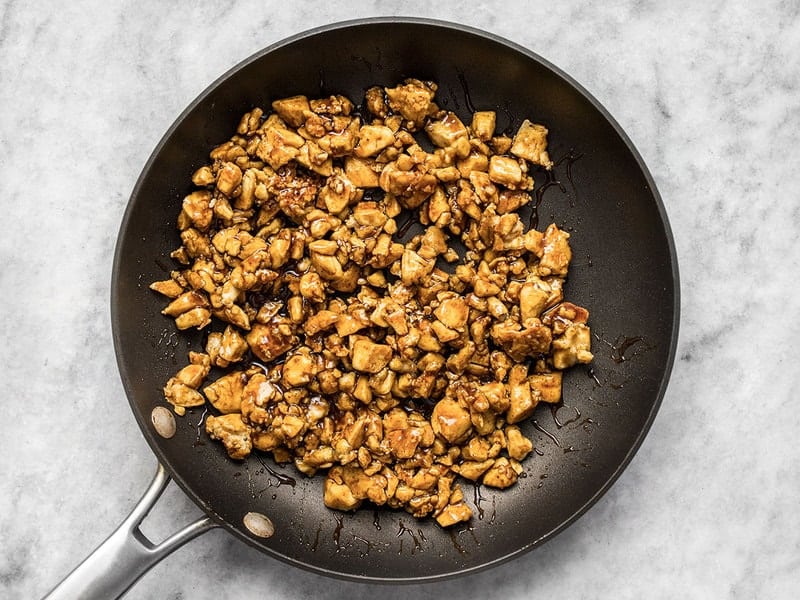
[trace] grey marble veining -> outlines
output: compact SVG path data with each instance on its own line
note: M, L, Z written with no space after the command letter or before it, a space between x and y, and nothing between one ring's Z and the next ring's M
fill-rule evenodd
M681 268L682 316L678 356L663 406L642 448L615 486L577 523L535 552L486 572L443 583L395 588L333 581L274 562L219 530L204 535L159 564L127 595L131 598L375 598L598 597L793 598L800 580L800 411L800 373L793 356L800 333L797 279L800 274L800 150L800 11L796 2L666 2L622 0L590 6L582 1L479 3L472 9L457 1L387 3L242 1L222 3L72 2L57 7L10 0L0 4L0 204L4 221L0 241L0 389L5 415L0 422L0 598L40 597L107 536L142 494L156 464L129 411L116 370L108 306L113 247L128 196L153 147L181 110L219 75L260 48L289 35L336 20L395 13L448 19L485 29L534 50L569 73L605 105L635 143L656 180L672 224ZM201 515L199 510L172 485L146 526L157 537Z

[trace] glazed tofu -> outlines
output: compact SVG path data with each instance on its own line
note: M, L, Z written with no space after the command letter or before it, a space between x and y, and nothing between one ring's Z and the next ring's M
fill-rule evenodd
M542 125L533 123L526 119L522 124L515 135L510 149L510 153L520 158L522 158L534 164L550 169L553 164L547 151L547 138L548 132L547 128Z
M250 431L242 420L242 415L238 413L233 413L217 417L212 415L207 418L206 423L206 431L212 439L218 440L222 442L229 456L233 459L240 460L246 458L251 453L252 447L250 436Z

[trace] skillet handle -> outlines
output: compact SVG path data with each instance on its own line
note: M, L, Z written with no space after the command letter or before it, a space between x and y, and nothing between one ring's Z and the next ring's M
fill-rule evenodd
M218 525L208 517L202 518L186 526L159 544L153 544L140 530L140 525L160 497L170 480L169 476L163 466L159 464L155 477L142 497L130 514L106 540L45 597L46 600L102 599L119 598L151 568L172 552L197 536Z

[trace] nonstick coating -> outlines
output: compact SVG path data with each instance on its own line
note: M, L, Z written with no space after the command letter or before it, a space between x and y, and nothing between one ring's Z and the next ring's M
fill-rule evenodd
M226 73L184 111L157 146L136 185L123 220L115 256L112 286L112 323L120 373L133 412L151 448L180 486L200 507L236 535L270 555L317 572L352 579L399 582L438 579L476 570L509 559L546 541L574 521L606 491L634 455L653 420L664 393L675 350L679 307L677 263L665 212L652 179L630 141L596 100L558 69L523 48L486 33L456 25L412 19L377 19L338 24L304 33L267 48ZM348 515L326 509L322 502L322 476L307 479L289 466L278 466L265 456L253 456L241 463L228 459L221 444L210 442L203 431L203 410L188 411L172 440L160 439L149 420L153 407L166 405L161 390L166 380L186 363L189 349L201 350L202 332L177 333L172 320L159 314L166 301L148 289L149 282L166 278L175 266L168 254L180 244L175 222L183 196L191 191L190 174L206 162L209 149L231 137L242 114L256 105L268 109L274 99L297 94L317 97L341 92L358 103L371 85L392 85L409 76L439 83L438 103L468 120L472 110L497 110L499 131L513 132L525 117L549 127L550 154L556 161L554 181L541 196L540 228L553 221L570 232L574 256L565 297L589 308L595 358L593 365L576 367L564 378L564 405L555 410L543 405L523 427L537 448L524 462L525 474L513 488L499 492L462 483L476 514L468 525L442 530L432 521L417 521L404 512L367 508ZM275 523L274 537L257 539L242 525L243 516L252 510L268 515ZM538 186L548 181L544 171L533 172Z

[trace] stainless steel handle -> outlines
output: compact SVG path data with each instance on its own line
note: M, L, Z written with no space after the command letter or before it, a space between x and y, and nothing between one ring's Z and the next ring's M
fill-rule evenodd
M156 474L148 488L130 514L106 540L44 598L49 600L100 599L119 598L151 568L179 547L199 535L218 525L206 516L186 526L159 544L153 544L140 530L140 525L160 497L170 480L169 476L163 466L159 464Z

